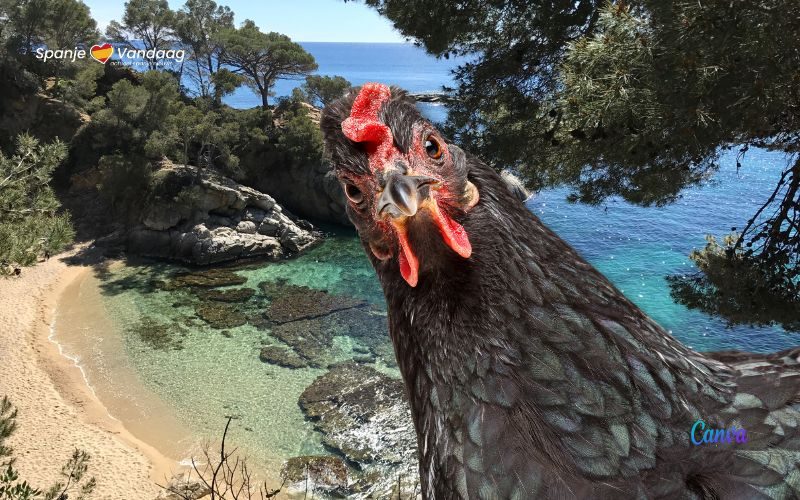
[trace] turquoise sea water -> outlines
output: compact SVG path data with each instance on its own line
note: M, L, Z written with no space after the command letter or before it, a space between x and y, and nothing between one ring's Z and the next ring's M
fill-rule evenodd
M785 164L784 155L760 150L751 150L746 157L743 168L737 172L734 153L722 154L719 172L704 185L687 190L676 203L662 208L643 208L614 199L601 206L587 206L565 202L566 189L557 189L540 193L528 202L528 207L610 279L633 301L683 342L700 351L734 349L758 352L770 352L800 344L800 334L787 332L779 327L727 326L723 320L676 304L670 296L665 276L696 272L688 256L691 250L705 246L705 234L711 234L720 237L746 222L768 197L775 185Z
M170 264L138 263L115 269L100 278L104 305L118 328L108 335L119 335L130 364L142 384L173 408L178 419L199 436L218 436L226 414L239 416L231 439L274 471L283 459L300 454L325 452L318 435L297 406L298 395L325 369L309 368L293 370L261 362L257 356L263 344L274 342L269 329L252 323L223 330L212 328L197 319L194 300L186 290L166 290L151 285L154 280L167 278L182 268ZM528 203L528 207L614 282L623 292L679 339L698 350L737 349L766 352L800 344L800 337L776 327L727 327L723 321L672 302L665 276L693 271L688 252L704 245L704 234L722 235L746 221L769 194L785 161L782 155L751 150L738 173L732 155L723 155L720 172L705 185L688 190L678 202L663 208L644 208L613 200L598 208L565 202L566 191L560 189L537 193ZM289 284L306 286L334 294L359 297L380 308L383 304L381 289L353 231L339 230L318 247L297 259L252 265L235 270L248 281L242 286L258 290L249 306L255 314L269 303L258 289L258 283L286 280ZM304 44L320 63L320 73L343 75L355 84L376 80L396 84L413 91L434 91L451 82L448 72L456 63L436 60L410 45L322 44ZM179 333L183 349L155 349L129 329L147 317ZM335 333L330 355L335 360L351 358L357 343L351 336ZM228 103L238 107L256 106L260 101L245 88L228 98ZM300 82L279 82L277 94L284 95ZM377 359L376 366L384 372L396 375L387 359ZM113 377L113 373L89 373L87 377ZM442 108L433 108L433 113L441 117ZM91 355L104 356L101 348Z
M258 354L263 345L281 343L270 334L270 327L253 323L227 328L215 328L198 319L196 308L202 302L186 288L167 291L153 283L162 283L178 273L192 271L177 265L147 261L132 261L100 276L99 285L105 308L116 328L106 334L119 336L128 363L138 375L138 381L172 408L177 418L197 439L165 444L167 449L176 450L184 460L197 453L203 439L218 438L226 416L236 416L236 422L230 431L231 440L260 466L272 472L278 471L283 460L298 455L327 453L311 423L305 420L298 404L299 395L317 377L325 372L324 368L290 369L262 362ZM324 244L298 258L275 263L246 265L234 268L236 274L247 279L244 284L220 288L253 288L257 293L245 308L258 318L269 303L258 285L265 282L303 286L364 300L382 310L385 306L381 289L354 233L345 230L340 234L329 234ZM180 348L157 348L141 338L139 325L144 320L168 326L170 338L180 342ZM333 331L334 341L328 355L332 363L353 359L358 342ZM95 383L94 377L114 378L113 371L93 372L90 366L88 376L90 383L113 393L124 392L130 380ZM378 358L372 366L394 377L400 377L390 359ZM121 358L117 352L104 352L102 346L90 354L95 357ZM96 358L90 365L104 364ZM114 415L125 422L125 415ZM84 359L85 353L73 353Z

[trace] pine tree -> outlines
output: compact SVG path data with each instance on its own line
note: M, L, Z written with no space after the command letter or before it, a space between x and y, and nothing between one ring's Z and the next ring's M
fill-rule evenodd
M406 35L417 38L429 51L439 56L466 55L470 59L456 69L448 133L496 167L516 169L534 190L563 184L572 187L572 200L596 204L614 195L641 205L664 205L677 199L683 190L710 177L717 169L721 150L738 148L740 162L751 146L786 152L790 159L773 194L736 234L691 255L703 274L671 280L675 297L686 304L724 315L729 321L774 322L800 328L800 98L797 69L800 65L800 21L795 0L745 0L737 2L695 2L652 0L607 3L598 1L487 2L472 0L454 3L441 2L427 9L420 0L366 0ZM734 283L737 293L724 293Z
M6 156L0 151L0 260L2 273L13 269L13 265L27 266L36 262L37 258L54 254L62 250L75 237L68 214L59 213L59 204L49 184L54 169L66 154L66 146L58 140L50 144L41 145L32 136L22 135L17 138L17 151L13 156Z

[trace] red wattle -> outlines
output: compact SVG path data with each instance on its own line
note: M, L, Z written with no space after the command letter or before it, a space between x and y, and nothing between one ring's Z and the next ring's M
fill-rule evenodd
M471 257L472 247L465 229L461 225L439 209L438 205L434 199L433 207L436 207L432 211L434 215L434 221L447 245L458 254L464 258Z
M419 262L411 247L404 229L397 226L398 241L400 246L400 252L398 252L398 258L401 275L406 282L412 287L417 286L418 278Z

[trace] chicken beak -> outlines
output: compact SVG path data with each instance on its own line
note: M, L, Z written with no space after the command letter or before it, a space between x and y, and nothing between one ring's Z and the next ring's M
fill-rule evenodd
M378 217L388 217L397 234L399 246L398 260L402 277L410 286L415 287L418 281L419 261L409 242L406 227L406 219L415 215L423 205L430 210L434 223L443 237L445 244L462 257L469 259L472 249L464 228L441 210L434 194L430 191L439 187L439 181L431 177L419 175L408 175L397 172L393 172L388 175L384 189L378 198L377 209Z
M426 187L438 182L432 177L417 175L408 175L397 173L392 173L387 178L386 185L377 202L377 208L379 216L387 215L392 219L397 219L414 216L417 212L422 201L427 197L420 192Z

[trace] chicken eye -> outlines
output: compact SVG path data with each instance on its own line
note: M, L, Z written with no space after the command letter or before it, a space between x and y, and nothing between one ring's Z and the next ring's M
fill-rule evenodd
M428 136L424 143L425 150L428 156L432 159L439 159L442 155L442 149L437 139L432 136Z
M355 185L351 183L344 183L344 190L347 198L352 202L357 204L363 201L363 194L361 190Z

